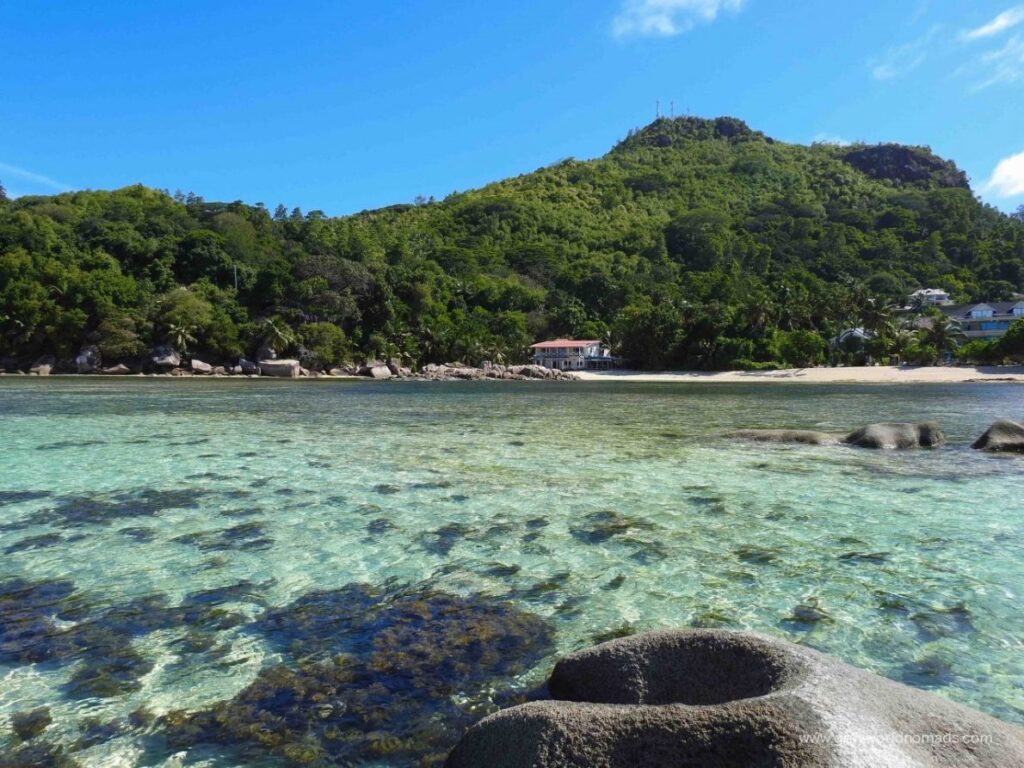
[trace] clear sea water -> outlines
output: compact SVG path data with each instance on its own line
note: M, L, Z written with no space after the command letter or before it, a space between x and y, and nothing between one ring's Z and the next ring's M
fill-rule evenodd
M481 611L502 631L495 605L517 616L519 636L490 667L495 679L431 668L427 675L452 675L443 700L413 697L413 722L437 724L455 704L479 715L542 683L558 655L625 632L665 627L714 626L757 629L825 650L847 661L1018 723L1024 718L1024 458L985 456L967 447L995 418L1024 416L1024 387L1013 385L924 386L467 383L5 378L0 386L0 760L34 744L69 755L81 766L309 764L311 757L275 744L167 740L161 715L178 709L197 713L236 696L270 666L296 667L357 624L360 643L414 637L469 653L447 623ZM790 427L842 432L875 420L939 420L951 445L935 451L874 452L841 447L767 446L724 439L737 428ZM414 765L423 759L406 725L389 723L389 695L399 696L392 672L377 669L382 717L372 727L360 719L361 748L316 756L326 764ZM423 601L361 622L351 585ZM11 716L47 706L54 723L20 747ZM297 623L311 594L341 612L326 631ZM189 619L181 606L199 606L234 618ZM454 613L437 607L438 593L456 600ZM335 701L322 717L328 722L347 705ZM84 640L62 641L90 621Z

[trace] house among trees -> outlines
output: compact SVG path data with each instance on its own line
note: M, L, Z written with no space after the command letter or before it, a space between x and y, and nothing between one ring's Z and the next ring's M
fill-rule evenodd
M1002 338L1013 322L1024 319L1024 300L1006 302L992 302L938 307L941 311L958 324L967 339L989 340Z
M596 340L581 340L557 339L532 345L533 355L532 359L533 363L547 368L572 371L577 370L605 370L617 367L622 363L621 359L611 356L609 349L603 346L601 342Z
M928 288L915 291L910 296L910 304L908 308L912 308L916 306L923 306L927 307L934 306L948 306L954 304L948 292L944 290L936 288Z

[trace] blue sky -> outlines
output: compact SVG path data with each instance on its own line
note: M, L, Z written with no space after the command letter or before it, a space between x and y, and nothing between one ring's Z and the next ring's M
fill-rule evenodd
M986 0L921 0L796 3L785 0L549 0L517 3L354 1L180 3L163 0L95 2L7 0L0 15L0 178L12 195L49 193L71 188L114 188L134 183L197 193L209 199L282 204L340 214L474 187L569 157L600 156L629 130L653 119L656 98L679 114L733 115L783 141L895 141L927 145L963 166L983 199L1009 211L1024 201L1024 5Z

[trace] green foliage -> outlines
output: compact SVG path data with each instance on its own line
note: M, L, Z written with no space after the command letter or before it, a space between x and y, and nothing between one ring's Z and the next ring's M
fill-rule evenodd
M975 340L962 345L957 349L955 354L958 361L971 364L994 364L999 362L1003 359L1004 355L999 341Z
M337 326L331 323L319 322L304 325L299 329L298 337L302 344L308 351L312 359L307 362L317 365L326 367L346 361L351 355L351 348L344 332Z
M803 330L785 331L779 333L778 350L782 361L793 367L811 367L825 362L827 347L822 337L814 332Z
M943 287L965 301L1002 298L1024 289L1024 221L980 204L956 166L921 147L799 146L776 142L733 118L660 120L632 134L602 158L586 162L568 160L438 202L395 206L341 218L233 203L211 203L192 195L172 196L142 187L0 201L0 357L28 360L48 352L66 360L85 344L97 344L108 362L133 358L166 341L185 353L226 361L266 345L281 353L297 352L300 345L329 364L346 357L403 357L407 363L523 361L531 341L554 334L605 339L634 364L648 368L717 368L820 364L830 341L847 328L865 328L873 336L858 357L937 359L958 346L954 331L947 328L914 341L888 308L919 287Z
M994 343L994 345L1000 355L1004 357L1008 357L1016 361L1021 361L1024 357L1024 320L1017 320L1011 324L1005 335L1001 339Z

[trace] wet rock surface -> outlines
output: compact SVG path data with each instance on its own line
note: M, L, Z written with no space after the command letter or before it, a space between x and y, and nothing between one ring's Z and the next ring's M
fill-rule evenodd
M1024 453L1024 424L1008 420L1001 420L994 423L972 446L976 450L980 450L988 452L999 452Z
M758 634L707 630L653 632L612 641L565 657L556 666L548 684L554 700L532 702L492 715L468 730L447 761L449 768L505 768L675 766L902 766L973 766L981 768L1024 764L1024 730L944 699L859 670L808 648Z
M851 433L843 439L844 443L857 447L873 449L906 449L939 447L945 444L945 438L937 423L931 422L919 424L903 423L882 423L865 426Z

